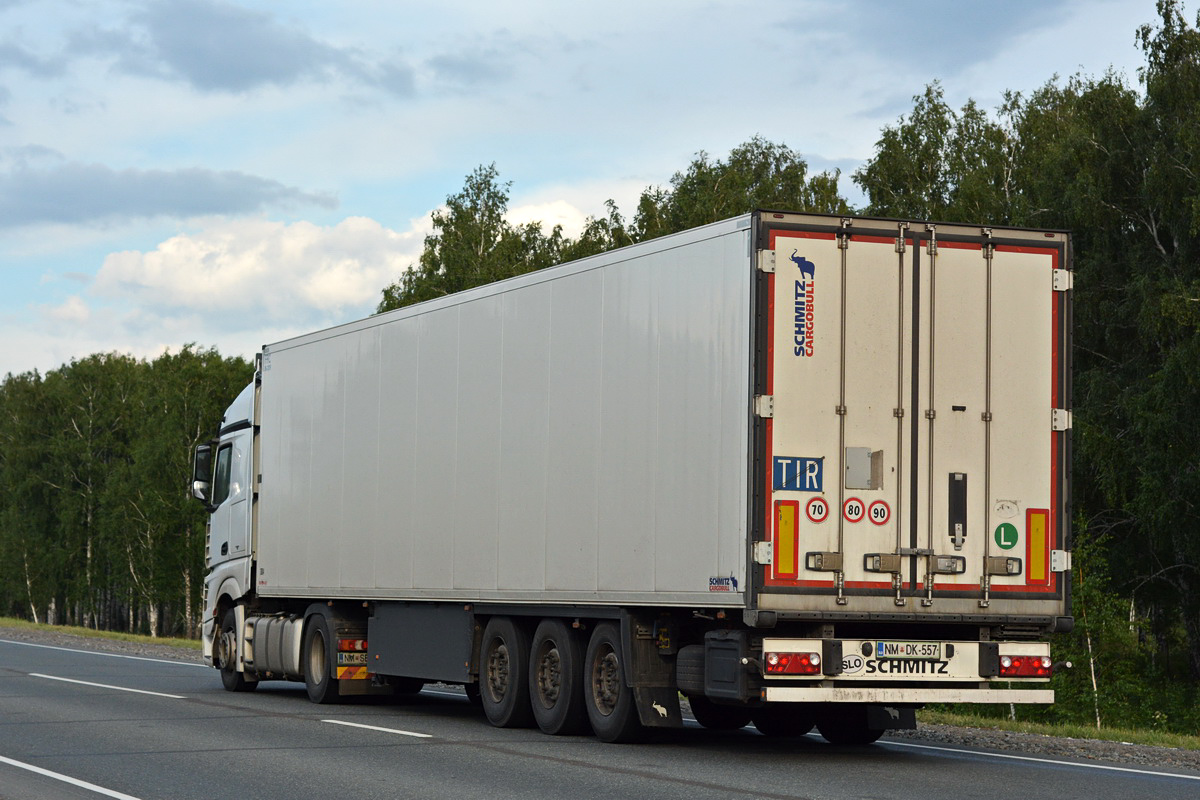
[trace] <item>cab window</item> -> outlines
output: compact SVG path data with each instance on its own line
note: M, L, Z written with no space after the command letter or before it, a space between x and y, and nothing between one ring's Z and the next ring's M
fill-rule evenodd
M229 497L232 456L232 444L226 444L219 448L215 470L212 506L219 506Z

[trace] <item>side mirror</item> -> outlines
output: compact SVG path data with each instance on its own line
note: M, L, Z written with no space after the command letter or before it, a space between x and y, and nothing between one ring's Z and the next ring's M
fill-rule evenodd
M213 448L211 443L197 445L194 456L191 492L193 497L209 505L213 465Z

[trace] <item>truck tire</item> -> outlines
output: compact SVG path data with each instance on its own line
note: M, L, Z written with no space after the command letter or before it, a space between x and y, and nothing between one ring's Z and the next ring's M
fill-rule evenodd
M689 697L689 703L694 717L703 727L713 730L738 730L749 724L751 720L751 710L743 706L734 706L718 704L703 696Z
M798 703L777 703L755 709L752 713L751 718L756 729L765 736L776 738L793 738L806 735L813 729L815 720L814 714L808 706Z
M246 692L256 690L258 683L257 679L248 679L244 673L237 670L236 650L238 637L236 612L234 608L230 608L223 614L220 632L214 646L214 656L221 675L222 684L227 691L238 692Z
M873 729L868 726L867 706L855 704L851 705L831 704L818 716L816 724L819 732L830 744L856 746L871 744L880 738L884 731L880 729Z
M529 637L525 630L506 617L492 617L485 627L480 654L480 685L481 703L487 718L493 726L506 728L529 727L533 722L528 680L530 644Z
M584 705L583 678L583 649L577 634L563 620L547 619L540 623L533 637L528 675L532 712L538 727L545 733L552 735L574 735L586 733L588 726L587 710Z
M696 696L703 696L704 692L705 660L705 649L703 645L688 645L681 648L676 657L676 684L680 692L689 697Z
M585 689L585 705L589 721L597 737L603 742L620 743L638 741L643 731L631 687L625 684L623 674L623 651L618 627L609 621L596 626L590 639L584 661Z
M329 619L320 613L311 615L307 623L302 646L302 664L304 671L305 685L309 699L316 704L328 704L342 702L334 658L334 641L330 631Z

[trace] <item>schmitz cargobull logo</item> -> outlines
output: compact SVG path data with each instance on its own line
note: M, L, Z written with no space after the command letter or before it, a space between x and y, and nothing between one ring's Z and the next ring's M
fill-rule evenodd
M814 356L815 288L815 264L802 256L798 255L798 249L794 249L790 258L796 265L800 274L794 281L794 355L798 357L810 357Z

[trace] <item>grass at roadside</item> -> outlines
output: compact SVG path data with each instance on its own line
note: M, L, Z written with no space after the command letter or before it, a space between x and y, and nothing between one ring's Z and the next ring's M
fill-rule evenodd
M34 630L94 638L140 643L165 645L195 650L201 650L201 641L178 638L156 638L140 635L95 630L81 627L63 626L55 626L30 622L14 618L0 617L0 628Z
M1142 745L1169 747L1191 750L1200 750L1200 736L1190 736L1151 730L1141 730L1114 728L1102 728L1098 730L1094 727L1082 725L1059 724L1055 725L967 715L925 709L917 712L919 723L938 724L1008 731L1050 736L1111 741Z

